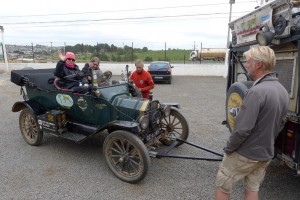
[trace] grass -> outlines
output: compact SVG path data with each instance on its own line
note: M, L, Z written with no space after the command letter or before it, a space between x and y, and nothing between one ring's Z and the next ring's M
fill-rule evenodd
M189 59L190 50L166 50L168 51L160 50L156 51L150 50L146 52L142 52L136 53L136 54L139 59L145 60L146 57L152 58L153 61L160 60L167 60L173 62L180 62L185 60L188 61Z

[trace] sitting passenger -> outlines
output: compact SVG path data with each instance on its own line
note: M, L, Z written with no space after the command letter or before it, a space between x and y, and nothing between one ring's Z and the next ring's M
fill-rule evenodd
M60 87L66 89L70 89L72 92L83 93L83 94L91 91L91 87L88 85L88 81L86 77L84 77L84 74L80 71L79 67L75 64L75 57L74 53L70 52L67 52L65 56L62 54L61 50L58 50L58 55L60 59L57 64L56 67L54 74L56 77L61 78L60 83Z
M87 78L90 84L94 84L92 85L97 86L97 81L98 77L102 74L102 72L99 67L100 63L100 59L97 57L93 57L89 63L86 63L82 70L82 73L87 76Z
M95 86L108 86L110 81L110 76L111 78L112 74L110 71L105 71L103 74L99 67L100 63L100 59L97 57L93 57L90 62L91 63L86 63L82 70L82 73L87 76L87 78L89 82L89 84L93 84Z

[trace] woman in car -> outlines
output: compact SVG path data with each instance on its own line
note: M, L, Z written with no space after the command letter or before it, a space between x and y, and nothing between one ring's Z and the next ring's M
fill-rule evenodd
M57 64L56 67L54 74L57 77L61 79L59 82L61 88L65 89L69 89L73 92L82 93L86 93L90 91L91 91L91 87L88 84L88 80L80 70L78 66L75 63L75 57L74 53L70 52L67 52L66 55L63 55L61 50L58 50L58 55L60 59Z

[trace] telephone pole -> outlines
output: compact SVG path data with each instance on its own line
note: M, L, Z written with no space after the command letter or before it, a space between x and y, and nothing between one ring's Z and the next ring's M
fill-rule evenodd
M4 41L4 30L3 26L0 26L1 35L2 41L3 52L6 69L6 73L7 72L11 71L9 69L7 57L5 44Z
M51 44L51 50L50 48L51 56L51 64L53 61L53 51L52 42L50 42Z
M229 22L231 22L232 8L232 4L236 3L235 2L235 0L231 0L229 1L230 7L229 18ZM230 34L230 29L228 24L228 28L227 41L227 49L229 46L229 42L230 38L229 40Z

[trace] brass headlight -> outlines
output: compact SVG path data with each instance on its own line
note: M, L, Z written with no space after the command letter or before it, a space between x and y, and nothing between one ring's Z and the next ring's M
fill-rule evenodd
M149 116L147 115L143 115L139 120L139 124L142 130L143 129L144 130L148 128L149 124Z
M154 100L150 102L150 109L157 109L159 107L159 103L158 100Z

